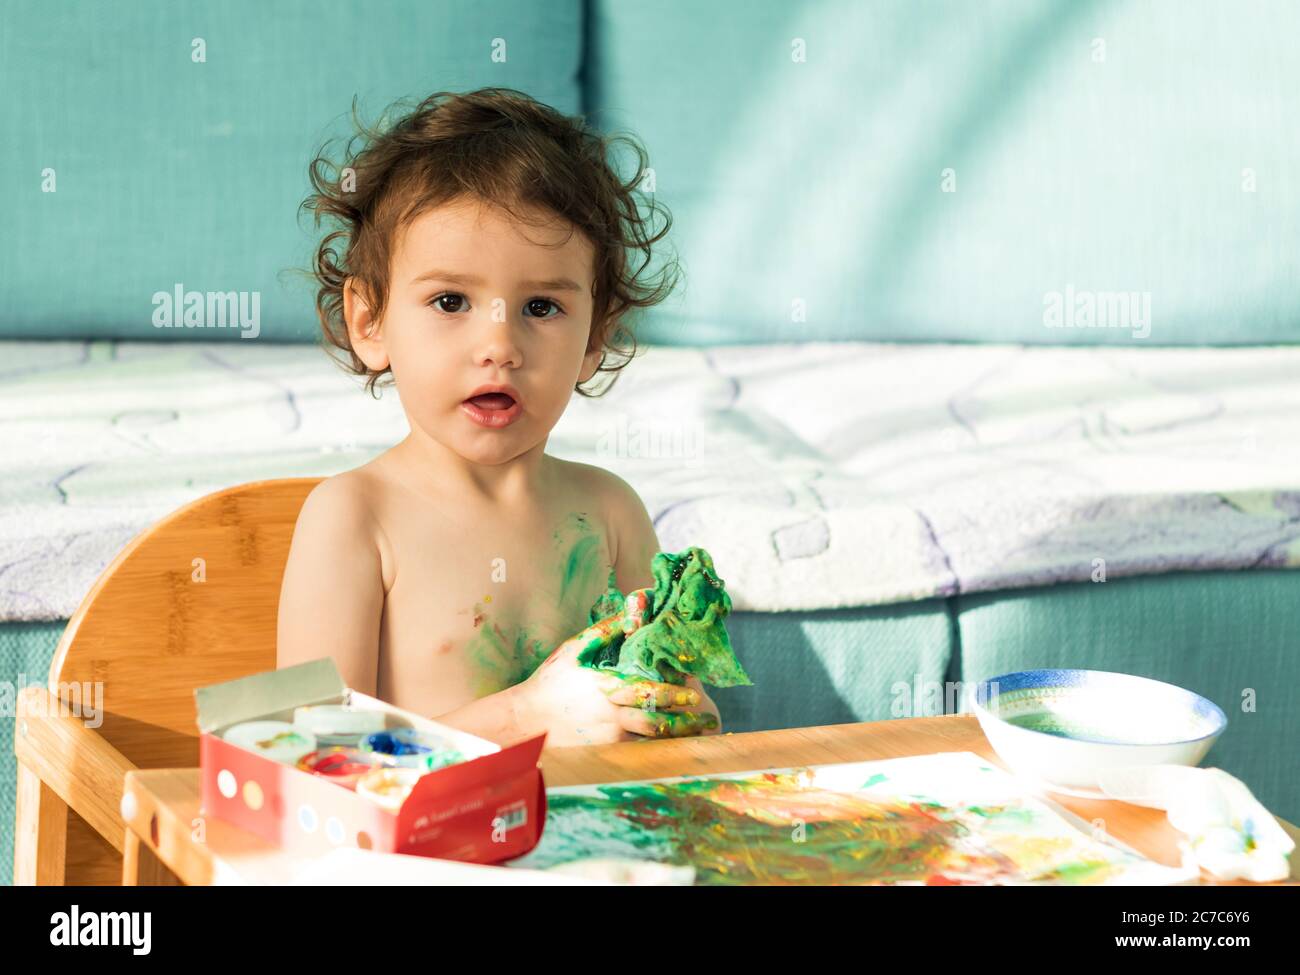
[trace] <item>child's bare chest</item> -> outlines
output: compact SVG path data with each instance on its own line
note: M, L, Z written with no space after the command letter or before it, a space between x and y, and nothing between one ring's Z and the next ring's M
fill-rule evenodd
M586 625L589 608L608 586L613 562L606 529L594 507L572 502L538 512L488 519L411 518L397 537L390 536L396 570L385 604L380 634L379 697L433 716L521 682L562 642Z

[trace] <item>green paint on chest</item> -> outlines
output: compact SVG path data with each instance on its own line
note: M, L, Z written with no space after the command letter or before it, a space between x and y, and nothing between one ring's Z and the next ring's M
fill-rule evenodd
M466 645L466 655L476 669L475 694L479 697L498 692L521 682L534 672L551 650L542 639L530 633L527 627L504 628L485 614L483 621ZM480 615L483 609L476 605L475 612Z
M558 574L558 604L563 614L580 620L589 605L592 592L600 588L606 567L613 574L613 569L603 557L604 551L603 536L590 522L584 512L574 512L567 517L561 527L553 535L555 545L562 552Z
M533 673L566 636L582 628L593 592L599 591L607 569L610 587L614 585L615 574L604 555L603 536L583 512L573 512L566 516L552 533L554 555L552 567L541 576L546 590L555 594L550 618L511 624L503 621L499 613L489 613L481 604L474 605L475 633L466 646L467 657L476 669L476 695L482 697L520 683ZM508 588L498 583L495 587L499 592Z

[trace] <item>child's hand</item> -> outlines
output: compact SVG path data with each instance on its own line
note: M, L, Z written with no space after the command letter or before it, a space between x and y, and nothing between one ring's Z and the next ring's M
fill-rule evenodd
M643 720L637 720L635 734L657 738L684 737L720 733L721 721L717 707L704 691L697 678L688 678L686 686L609 675L623 683L611 693L610 700L616 703L632 705L639 710Z
M707 694L699 678L688 676L684 687L672 684L634 681L634 685L641 688L651 686L667 690L653 694L644 690L633 691L633 703L651 713L652 737L678 737L717 734L721 732L721 717L717 706ZM623 633L629 636L647 621L650 610L652 587L631 591L627 597L622 624ZM613 698L621 703L626 697L626 691L618 691Z
M700 680L693 676L687 676L684 687L672 684L637 681L632 683L639 688L652 687L664 689L657 693L639 690L633 692L633 703L651 713L652 737L676 737L717 734L721 732L721 719L718 707L706 693ZM643 588L631 592L627 597L622 625L625 635L629 635L645 623L649 612L653 588ZM614 700L623 703L628 695L624 689L615 693Z
M633 680L580 665L576 658L584 643L576 637L564 643L527 679L510 690L517 724L530 733L547 731L547 746L564 746L620 742L655 735L658 727L668 721L681 719L663 718L662 713L642 710L641 702L668 702L685 689L656 682Z
M546 730L548 746L593 744L632 740L642 737L673 737L715 732L720 727L717 710L696 680L694 687L631 678L579 665L578 653L609 642L617 631L635 629L644 620L644 600L630 600L624 615L616 614L598 622L561 644L528 679L510 689L517 723L530 732Z
M695 690L699 697L699 703L692 707L692 711L701 715L699 723L701 729L698 733L702 735L720 734L722 730L721 716L718 707L705 690L703 685L697 677L691 676L686 678L686 686L690 689Z

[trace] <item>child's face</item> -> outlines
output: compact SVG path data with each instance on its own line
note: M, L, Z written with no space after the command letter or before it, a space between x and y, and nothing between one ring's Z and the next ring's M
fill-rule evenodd
M371 321L364 304L349 290L344 308L354 350L373 371L390 365L398 393L412 427L472 462L491 465L506 462L543 443L568 404L576 383L591 378L600 360L600 350L588 351L592 320L593 247L583 234L554 218L542 226L517 226L503 211L478 203L457 201L417 216L398 239L391 261L388 302L378 329L364 335ZM483 385L509 385L517 391L516 404L503 412L464 402Z

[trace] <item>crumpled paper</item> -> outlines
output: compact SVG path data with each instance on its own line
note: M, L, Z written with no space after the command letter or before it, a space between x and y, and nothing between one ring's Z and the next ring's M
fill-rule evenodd
M748 686L752 683L732 648L724 621L731 610L731 600L707 550L693 546L678 554L660 552L652 558L651 572L656 582L653 589L637 590L625 597L611 581L608 591L599 598L589 611L589 623L594 625L620 615L623 619L608 641L581 652L577 661L584 666L616 672L626 677L683 685L688 677L696 677L704 684L717 687Z
M1184 856L1219 879L1265 882L1287 879L1290 874L1289 857L1297 844L1242 782L1221 769L1170 765L1109 768L1098 773L1100 789L1114 799L1165 810L1170 823L1185 836L1179 843Z

